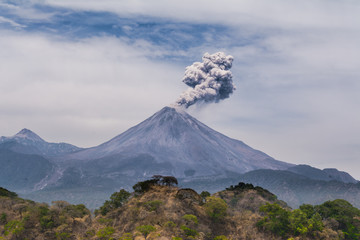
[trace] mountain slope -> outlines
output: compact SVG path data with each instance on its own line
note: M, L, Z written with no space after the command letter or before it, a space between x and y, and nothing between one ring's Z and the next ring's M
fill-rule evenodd
M81 149L73 145L65 143L51 143L47 142L30 130L26 129L23 129L15 135L11 137L0 137L0 148L6 148L14 152L22 153L27 154L35 154L47 157L51 157L69 153L77 151Z
M51 178L55 175L55 171L56 167L52 162L42 156L30 154L17 153L7 149L0 149L0 185L10 189L15 190L19 192L29 192L34 190L38 190L44 187L45 182L49 182Z
M331 169L323 169L323 170L309 166L310 165L297 165L287 169L287 171L289 171L315 180L332 181L334 180L346 183L357 183L358 181L354 179L351 175L347 173L333 168Z
M77 160L89 162L98 159L102 162L106 161L110 158L116 156L112 164L118 164L129 159L134 159L142 156L145 161L154 161L154 165L159 164L165 164L166 168L162 169L161 174L169 174L179 177L183 177L221 175L226 175L231 172L236 173L242 173L257 169L286 169L294 165L278 161L263 153L248 146L242 142L225 136L208 127L188 114L177 109L169 107L166 107L141 123L133 127L105 143L93 148L88 149L66 156L66 159ZM144 173L145 175L156 174L156 170L148 169Z

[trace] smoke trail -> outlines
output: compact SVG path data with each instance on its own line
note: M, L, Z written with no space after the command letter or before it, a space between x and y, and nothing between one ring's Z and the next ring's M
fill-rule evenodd
M232 80L232 74L229 70L232 66L233 57L230 55L226 56L222 51L214 54L205 53L202 58L203 62L196 62L186 68L184 77L182 81L190 87L184 92L180 96L176 103L177 105L186 107L187 108L199 101L208 102L219 102L220 100L228 98L229 96L236 88Z

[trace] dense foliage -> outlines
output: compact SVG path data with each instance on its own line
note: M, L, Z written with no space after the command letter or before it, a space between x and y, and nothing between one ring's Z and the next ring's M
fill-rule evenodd
M133 187L134 191L137 193L143 193L147 191L153 186L157 185L158 186L174 186L178 185L178 181L175 177L171 176L154 175L151 179L144 181L136 183Z
M234 186L232 185L228 188L226 188L226 190L231 191L238 191L240 192L248 190L254 190L262 196L269 199L270 200L275 200L277 199L276 195L273 194L267 190L261 187L257 186L253 186L253 184L241 182L238 183L238 184Z
M105 201L105 203L100 207L101 208L94 213L96 214L101 213L102 215L106 215L108 212L117 208L119 208L128 200L131 195L130 193L123 189L122 189L118 192L113 193L110 197L110 200Z
M17 197L17 194L14 192L12 192L4 188L0 187L0 196L11 197Z
M215 197L208 197L206 198L206 202L204 205L205 210L207 214L211 217L213 221L218 221L225 217L226 216L227 208L228 207L226 203L223 199Z
M314 211L320 214L323 219L335 219L338 224L337 229L342 230L345 235L345 239L360 239L360 210L354 207L348 202L342 199L338 199L333 201L327 201L320 205L314 206Z
M304 236L313 237L323 230L324 226L324 222L330 222L329 227L335 231L341 230L343 232L345 239L360 239L360 210L354 207L346 201L341 199L339 199L332 201L328 201L320 205L313 206L309 204L301 205L300 208L292 211L285 209L276 204L267 204L261 207L260 210L265 216L256 225L263 230L272 232L282 237L299 236Z

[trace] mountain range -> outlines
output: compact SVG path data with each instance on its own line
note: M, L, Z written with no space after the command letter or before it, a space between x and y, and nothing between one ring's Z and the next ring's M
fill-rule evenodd
M17 192L26 197L39 201L52 201L60 198L74 203L85 202L91 207L99 206L111 193L121 188L130 189L133 184L157 174L174 176L178 178L181 184L200 190L218 191L240 180L245 180L269 189L291 205L295 206L304 202L314 203L310 197L304 199L291 193L292 189L297 189L292 185L279 183L300 181L302 185L309 185L308 191L320 192L312 186L320 186L324 188L325 200L330 200L341 195L348 196L348 200L354 204L360 191L359 183L347 173L332 169L321 170L307 165L296 165L279 161L260 151L252 148L241 141L230 138L210 128L180 109L169 107L165 107L144 121L110 140L98 146L90 148L81 148L65 143L49 143L28 129L24 129L12 137L0 137L0 164L5 167L0 168L0 185ZM326 190L340 184L350 187L341 187L342 191L335 194ZM308 197L312 194L303 194Z

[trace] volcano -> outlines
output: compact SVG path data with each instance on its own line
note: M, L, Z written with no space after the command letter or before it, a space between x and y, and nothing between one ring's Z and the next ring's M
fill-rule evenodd
M179 177L226 176L232 173L238 174L258 169L269 169L284 170L294 165L276 160L262 152L254 149L245 144L241 141L230 138L210 128L193 117L180 109L169 107L165 107L149 118L107 142L95 147L87 149L65 156L66 159L72 162L95 163L102 165L105 163L113 169L121 169L121 165L129 171L133 165L133 170L144 176L148 176L156 174L165 174ZM139 169L142 165L145 168Z
M275 193L294 207L304 203L318 204L329 199L343 198L354 204L358 203L360 192L360 187L357 180L353 179L349 174L333 169L320 170L310 166L289 164L275 159L260 151L253 149L241 141L230 138L210 128L179 108L165 107L144 121L99 146L85 149L81 149L69 144L48 143L28 129L24 129L14 136L0 138L0 162L3 167L0 172L0 185L21 193L22 197L42 202L49 202L60 199L68 201L75 204L84 203L91 208L98 208L114 192L122 188L131 191L133 185L140 181L148 179L154 175L172 175L179 179L179 186L192 188L198 191L205 191L216 192L241 181L255 184L265 188Z

